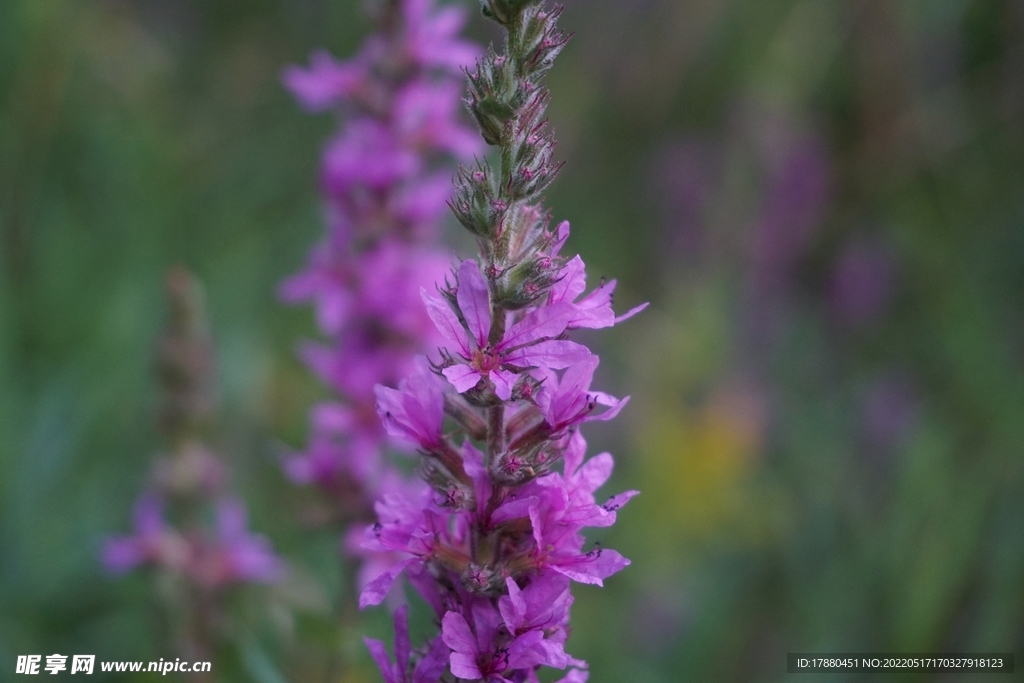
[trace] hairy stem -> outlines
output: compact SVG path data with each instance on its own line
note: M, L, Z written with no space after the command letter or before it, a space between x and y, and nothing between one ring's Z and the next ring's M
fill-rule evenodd
M488 428L487 451L487 460L486 465L489 466L494 463L504 450L505 446L504 429L504 404L499 404L488 408Z

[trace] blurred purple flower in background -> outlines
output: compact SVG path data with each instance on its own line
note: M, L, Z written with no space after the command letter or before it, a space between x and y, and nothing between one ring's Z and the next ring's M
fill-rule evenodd
M849 327L862 327L878 321L885 312L893 294L895 267L891 253L880 243L860 239L852 241L841 252L832 272L828 287L828 298L831 310L839 321Z
M900 446L916 427L919 409L919 400L918 393L909 377L903 373L895 372L880 375L871 382L864 395L861 417L861 425L864 441L871 455L885 456Z
M208 561L211 568L205 575L211 585L232 581L275 582L283 577L284 569L282 561L274 554L266 537L249 533L245 508L237 499L225 498L216 503L217 534L211 541Z
M785 289L799 261L813 242L828 205L831 172L827 153L816 138L783 130L778 133L778 149L766 155L766 183L760 211L750 238L750 287L756 295L767 296Z
M117 575L136 569L151 569L172 579L173 592L161 591L164 612L181 618L173 620L182 630L177 639L182 657L205 657L218 646L218 625L230 589L244 583L272 583L282 579L286 571L284 562L274 552L268 539L248 531L245 505L229 491L226 466L204 442L218 407L212 339L201 285L185 268L172 268L166 279L169 313L166 327L158 342L158 367L162 392L160 426L171 452L155 461L147 487L134 505L132 534L107 538L101 550L101 560L107 572Z
M144 494L137 500L133 513L134 534L127 536L110 537L106 540L102 549L101 558L105 568L112 574L121 574L144 565L161 565L180 569L185 564L187 553L182 539L168 528L164 518L163 504L159 497L152 494Z
M757 348L769 347L785 327L792 306L791 302L797 271L816 238L829 203L831 172L829 157L821 142L815 137L805 133L797 133L781 122L772 122L762 142L766 146L764 192L758 214L749 237L746 318L749 341Z
M284 574L284 563L274 553L268 540L263 536L251 534L247 529L245 508L238 500L226 498L215 502L216 529L189 529L183 534L169 526L164 517L164 504L158 494L146 493L138 501L134 515L134 535L113 537L104 542L102 561L109 572L119 574L141 567L154 567L180 574L205 589L216 589L244 582L269 583L280 580Z
M687 264L699 262L708 248L707 215L708 205L718 188L718 181L721 151L713 142L692 138L686 138L678 141L668 141L662 144L652 163L650 185L660 212L665 237L674 271L680 258Z
M325 147L319 175L328 229L324 241L311 252L307 268L280 285L281 298L289 303L312 303L324 342L304 343L300 354L308 366L338 395L339 400L313 407L309 441L304 451L289 457L283 468L295 483L316 485L331 498L342 520L367 519L378 495L404 487L382 456L388 445L387 433L377 416L375 385L392 386L415 369L414 358L436 344L439 337L421 302L420 288L433 289L450 265L451 257L437 242L437 229L451 192L449 158L468 159L483 148L476 134L460 121L461 101L458 75L480 52L478 47L457 37L466 18L461 8L435 6L432 0L393 0L377 6L376 29L352 59L340 62L322 50L312 55L309 68L289 67L283 74L284 84L310 112L333 110L339 115L340 129Z

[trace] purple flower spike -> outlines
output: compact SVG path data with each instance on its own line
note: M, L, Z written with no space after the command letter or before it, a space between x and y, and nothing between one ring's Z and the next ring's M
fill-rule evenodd
M363 588L360 607L382 602L403 573L441 621L441 633L419 665L430 661L430 678L513 683L537 683L540 667L568 670L559 683L586 683L588 666L567 653L573 581L598 585L630 563L619 552L588 544L584 529L613 525L621 508L638 493L630 490L598 503L594 493L610 478L614 460L607 452L586 459L586 443L578 429L586 422L612 420L629 401L590 388L599 359L584 346L568 338L576 328L608 328L642 311L644 304L616 317L611 304L616 281L604 282L588 294L583 259L558 256L570 233L567 221L551 230L538 196L562 166L552 162L554 141L543 116L549 98L541 77L568 39L555 25L561 9L545 9L542 3L483 0L485 14L535 40L509 40L507 54L486 53L469 72L465 101L487 143L500 147L500 173L485 158L459 170L451 210L480 246L479 258L462 260L437 294L427 286L420 290L423 307L440 337L438 353L407 376L396 389L377 386L377 409L387 433L418 445L423 456L420 472L432 491L383 495L375 506L378 522L366 531L361 547L380 558L379 573ZM403 134L461 152L459 136L432 121L446 103L428 88L407 96L411 122ZM396 616L395 663L388 658L382 642L366 641L387 682L409 681L408 638L403 612ZM510 98L503 74L516 73L523 97ZM381 145L380 165L389 165L390 148ZM406 7L417 12L430 3L418 0Z
M179 654L187 657L199 652L215 652L224 642L223 619L231 591L241 583L270 583L284 576L284 564L274 553L268 539L248 532L245 507L228 493L226 465L203 442L203 434L216 415L215 357L200 283L186 270L178 266L167 273L169 316L156 348L162 393L159 427L169 446L152 467L146 488L134 506L132 535L107 539L100 556L106 570L116 575L135 569L147 569L160 578L163 589L158 592L158 605L168 622L189 625L175 636Z
M490 379L499 399L508 401L517 378L516 369L540 366L559 369L587 359L591 354L585 347L574 342L553 339L564 331L573 314L572 306L562 303L537 309L511 327L497 344L491 345L488 340L492 323L488 287L475 260L465 260L458 271L457 303L467 325L463 324L446 302L423 291L423 298L429 313L439 331L450 344L449 351L462 358L442 371L460 394L473 388L483 379Z
M320 164L320 189L326 216L326 235L310 253L306 267L280 285L280 297L288 303L311 303L323 341L302 344L299 352L308 367L337 395L326 412L322 405L313 409L306 446L285 460L284 469L294 483L318 486L330 498L330 517L352 524L345 538L362 537L361 530L375 513L375 503L387 495L409 495L426 505L431 494L443 493L453 501L465 500L468 480L442 436L445 380L432 374L417 357L425 354L431 357L441 339L421 302L420 291L442 281L452 259L437 243L438 226L447 211L455 160L469 160L483 150L483 141L465 124L459 76L482 53L479 47L459 37L466 18L462 9L438 5L434 0L396 0L380 4L376 30L351 59L340 61L321 51L312 55L309 67L291 67L283 73L284 84L308 112L331 110L339 117L339 129L325 145ZM364 605L382 602L404 565L396 548L420 548L389 526L386 548L378 541L372 549L349 542L342 547L364 563L360 574ZM387 459L396 439L412 443L425 452L444 451L431 468L433 490L417 479L413 483Z

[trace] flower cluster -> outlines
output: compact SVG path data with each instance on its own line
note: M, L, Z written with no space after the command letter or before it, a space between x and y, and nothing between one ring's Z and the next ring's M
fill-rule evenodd
M103 549L103 562L111 573L121 573L140 566L157 567L183 576L196 585L209 590L244 582L265 583L277 581L282 576L283 566L264 537L251 534L246 527L245 507L234 497L222 497L214 502L215 525L211 534L201 529L180 530L169 525L165 518L166 494L150 491L142 495L136 504L133 516L134 533L129 536L109 538Z
M148 486L135 505L132 534L108 538L102 549L102 563L111 574L121 574L136 568L157 569L175 580L183 595L168 601L170 610L190 612L184 621L194 625L197 633L184 634L192 649L183 654L195 654L197 649L204 651L210 644L197 634L208 632L209 623L218 617L205 613L217 606L217 598L239 583L273 583L283 577L284 565L265 537L248 532L244 505L229 491L224 463L203 442L217 407L212 344L198 281L183 268L171 269L167 281L170 316L158 348L158 368L163 391L160 425L171 451L155 463Z
M321 168L321 185L328 221L327 237L312 253L306 269L285 282L280 291L285 302L312 302L325 343L309 343L301 350L305 362L341 399L316 406L312 412L310 438L304 452L291 456L284 467L293 482L316 485L327 493L342 519L372 518L372 503L381 492L405 490L410 486L383 459L388 439L375 413L374 385L393 386L412 369L415 356L436 344L437 335L419 300L419 288L439 282L450 263L450 254L436 245L436 227L447 208L452 168L445 165L445 158L469 159L483 147L475 133L460 122L459 71L480 53L476 46L457 37L466 17L458 7L435 8L433 0L384 0L378 6L377 30L350 61L340 62L324 52L313 54L309 68L292 67L284 73L284 83L308 111L335 110L343 126L325 148Z
M484 13L508 29L505 53L489 50L470 73L466 104L478 122L486 142L499 148L499 166L481 160L458 173L452 208L459 221L478 238L481 258L462 261L436 293L422 289L422 303L443 340L437 360L420 359L414 372L394 388L377 386L377 410L388 434L415 444L422 455L421 472L431 489L418 497L386 495L375 505L379 521L366 531L365 547L400 559L362 590L361 607L380 603L403 573L435 612L442 631L412 662L404 611L396 615L395 663L390 662L380 641L366 641L388 682L453 680L535 681L540 666L571 669L563 683L586 681L586 664L566 654L572 581L598 585L630 562L615 551L597 546L587 549L583 529L613 525L618 509L637 493L631 490L598 503L595 492L611 475L613 460L607 452L588 459L579 427L587 421L612 419L627 401L589 388L599 359L584 346L568 338L573 329L610 327L643 309L642 305L617 318L612 309L613 280L586 293L585 266L579 256L569 259L560 254L570 231L565 221L552 231L537 199L561 167L551 160L555 141L543 115L550 96L541 79L569 38L555 27L560 8L548 9L535 0L483 0Z

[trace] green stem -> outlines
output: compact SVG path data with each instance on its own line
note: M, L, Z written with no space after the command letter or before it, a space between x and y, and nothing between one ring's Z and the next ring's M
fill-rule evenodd
M487 443L487 451L485 455L486 460L485 465L489 467L504 450L504 404L499 404L488 408ZM489 334L489 343L493 346L499 344L504 336L505 330L506 312L503 306L493 304L492 311L492 322ZM495 300L494 292L491 290L491 301ZM493 284L488 285L493 291Z
M501 454L505 449L504 438L504 404L499 404L488 408L488 415L487 466L490 466Z

